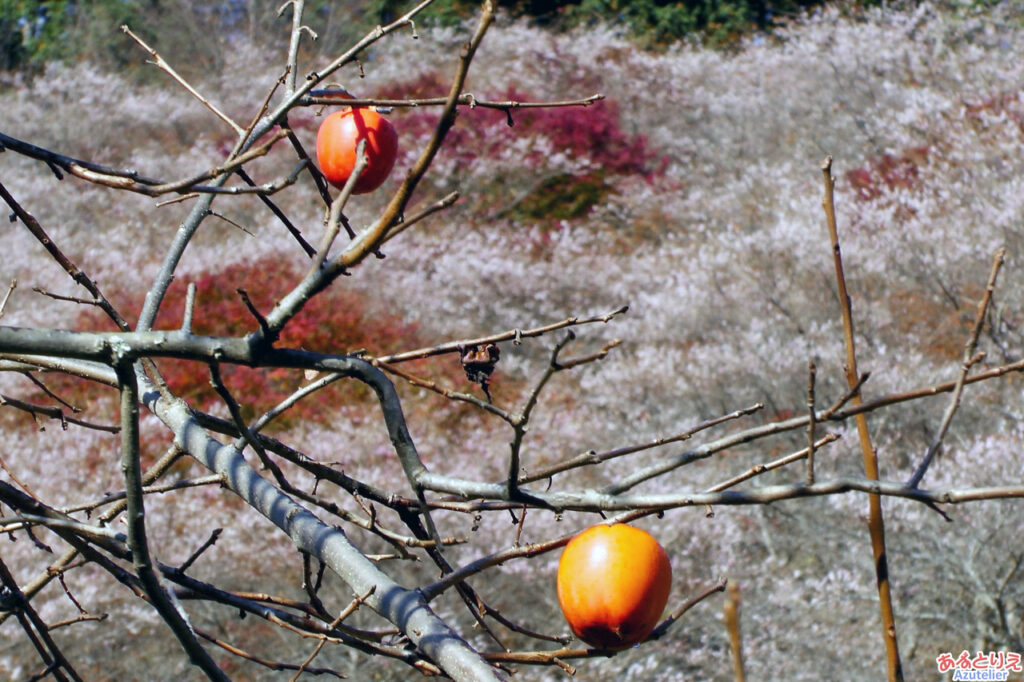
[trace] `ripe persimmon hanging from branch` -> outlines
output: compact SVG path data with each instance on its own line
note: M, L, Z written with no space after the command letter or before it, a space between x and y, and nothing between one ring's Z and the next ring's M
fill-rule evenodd
M344 110L333 112L324 119L317 134L316 149L318 163L325 178L333 185L340 188L344 186L355 170L358 158L357 149L359 142L365 141L366 166L355 182L353 194L369 193L379 188L391 173L398 153L398 133L389 120L372 108L349 108Z

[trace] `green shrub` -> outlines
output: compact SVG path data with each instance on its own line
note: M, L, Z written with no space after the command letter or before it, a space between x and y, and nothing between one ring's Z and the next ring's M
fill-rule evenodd
M221 47L210 35L227 35L238 27L227 10L239 4L235 0L214 6L197 0L0 0L0 69L35 69L50 60L76 61L85 59L109 68L124 70L143 64L146 54L118 29L125 23L137 34L158 50L173 54L186 54L190 58L177 68L187 74L206 69L219 59Z
M624 25L646 47L662 46L695 35L700 35L709 43L715 45L727 43L752 30L771 28L774 16L797 13L815 5L823 4L823 0L686 0L682 2L670 0L572 0L565 2L538 0L498 0L498 4L513 16L534 18L538 23L564 28L601 22ZM441 0L432 6L429 16L438 23L449 23L466 17L478 3L474 0ZM389 0L377 0L376 4L384 8L396 4ZM875 0L857 0L856 4L875 4Z
M70 59L86 55L109 62L120 52L117 37L118 27L124 23L134 23L140 16L141 2L116 0L94 0L88 3L77 0L4 0L0 5L0 68L11 69L39 64L55 59Z
M191 56L184 71L205 69L218 60L221 44L246 33L258 34L268 41L284 41L281 23L291 20L287 10L282 18L276 13L280 3L252 3L241 0L220 0L214 3L200 0L0 0L0 69L31 68L52 59L74 60L86 57L110 67L127 68L140 62L138 48L117 31L125 22L159 50ZM795 13L823 2L819 0L584 0L557 2L548 0L496 0L503 10L513 17L528 17L537 23L559 28L603 22L625 25L644 47L662 46L698 33L710 44L724 44L754 29L769 29L776 15ZM406 0L355 0L344 4L327 0L306 0L305 21L322 36L314 49L330 50L361 37L355 33L368 25L391 22L413 5ZM474 15L480 0L438 0L417 19L422 24L451 25ZM853 0L854 4L873 4L878 0Z

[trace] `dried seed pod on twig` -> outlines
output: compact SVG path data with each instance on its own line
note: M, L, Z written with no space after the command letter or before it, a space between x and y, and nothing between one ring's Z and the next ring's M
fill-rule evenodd
M489 391L490 378L500 357L500 349L494 342L466 347L460 347L460 360L468 380L480 385L490 403L491 399Z

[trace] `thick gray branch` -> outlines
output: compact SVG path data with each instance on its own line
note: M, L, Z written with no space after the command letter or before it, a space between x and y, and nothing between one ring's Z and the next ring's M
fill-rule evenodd
M143 396L144 403L175 432L176 443L213 471L224 476L228 487L285 532L299 548L324 562L358 594L368 594L365 603L400 628L420 650L455 680L500 680L498 673L429 608L419 592L401 586L380 570L356 548L342 530L328 525L282 492L252 469L234 446L221 444L209 436L197 423L185 402L163 399L156 390L147 390Z

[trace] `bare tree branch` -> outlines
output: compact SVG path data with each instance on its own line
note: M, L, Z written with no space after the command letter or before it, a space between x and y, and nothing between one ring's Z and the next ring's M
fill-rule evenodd
M906 484L910 487L916 487L924 477L934 457L940 448L954 416L960 404L963 390L969 371L981 358L975 352L989 307L998 274L1005 258L1005 248L1000 248L994 256L990 273L982 300L978 302L977 311L970 335L965 344L960 373L938 431L917 468Z
M130 360L125 359L115 365L120 387L121 399L122 470L124 474L126 487L126 509L128 524L128 542L134 567L151 602L174 633L193 664L201 669L209 679L225 681L229 679L200 644L192 627L168 596L155 572L149 550L146 532L142 477L139 462L139 393L135 371Z
M486 336L443 343L435 346L372 358L374 362L393 364L444 354L460 352L460 348L512 341L516 344L523 339L536 337L565 328L595 323L607 323L619 315L628 312L628 304L608 313L586 317L571 317L558 322L526 330L514 329Z
M347 90L325 88L313 90L299 101L299 105L328 105L337 104L343 99L346 105L355 107L370 106L399 108L403 107L414 108L433 106L443 106L449 101L447 97L412 99L398 99L356 98L349 95ZM457 100L458 106L476 107L494 109L507 112L522 109L580 107L587 107L606 98L603 94L599 93L580 99L533 102L510 100L492 100L480 99L470 93L462 93Z
M0 195L16 215L55 260L75 282L85 288L104 312L113 320L122 331L129 331L129 326L92 281L78 266L67 257L44 230L37 220L20 205L2 184L0 184ZM0 139L0 143L7 144L7 140Z
M169 401L151 393L146 393L147 406L175 431L176 438L189 453L210 469L225 476L229 488L287 533L299 548L323 561L358 593L372 595L366 599L369 606L395 624L433 660L456 679L495 680L500 678L476 653L427 607L417 592L403 588L383 573L354 546L340 529L328 526L282 493L251 469L234 446L222 445L208 436L196 423L187 406L177 401ZM392 407L385 407L385 413L390 414Z
M7 304L9 300L11 295L17 287L17 279L12 279L2 299L0 299L0 320L3 317L5 310Z
M47 668L59 682L65 682L69 679L81 682L82 678L71 665L49 634L50 629L37 613L17 584L13 575L4 562L0 559L0 582L4 590L5 599L12 602L13 608L4 608L14 611L24 631L38 651Z
M174 70L157 52L138 36L130 30L127 25L123 25L119 28L132 39L154 59L153 64L162 70L178 83L196 99L240 135L244 132L242 128L201 94Z
M888 561L886 551L883 514L880 497L869 494L869 513L868 526L871 539L883 630L883 638L886 649L890 682L901 682L903 678L889 578ZM846 358L845 370L848 383L851 389L858 383L858 376L851 302L846 286L836 221L834 198L834 179L832 175L832 160L829 156L822 164L825 188L822 205L824 209L832 248L843 323ZM863 413L855 417L862 451L865 475L869 480L877 480L879 476L877 454L871 442L866 419ZM862 402L859 395L854 395L851 402L855 406Z

